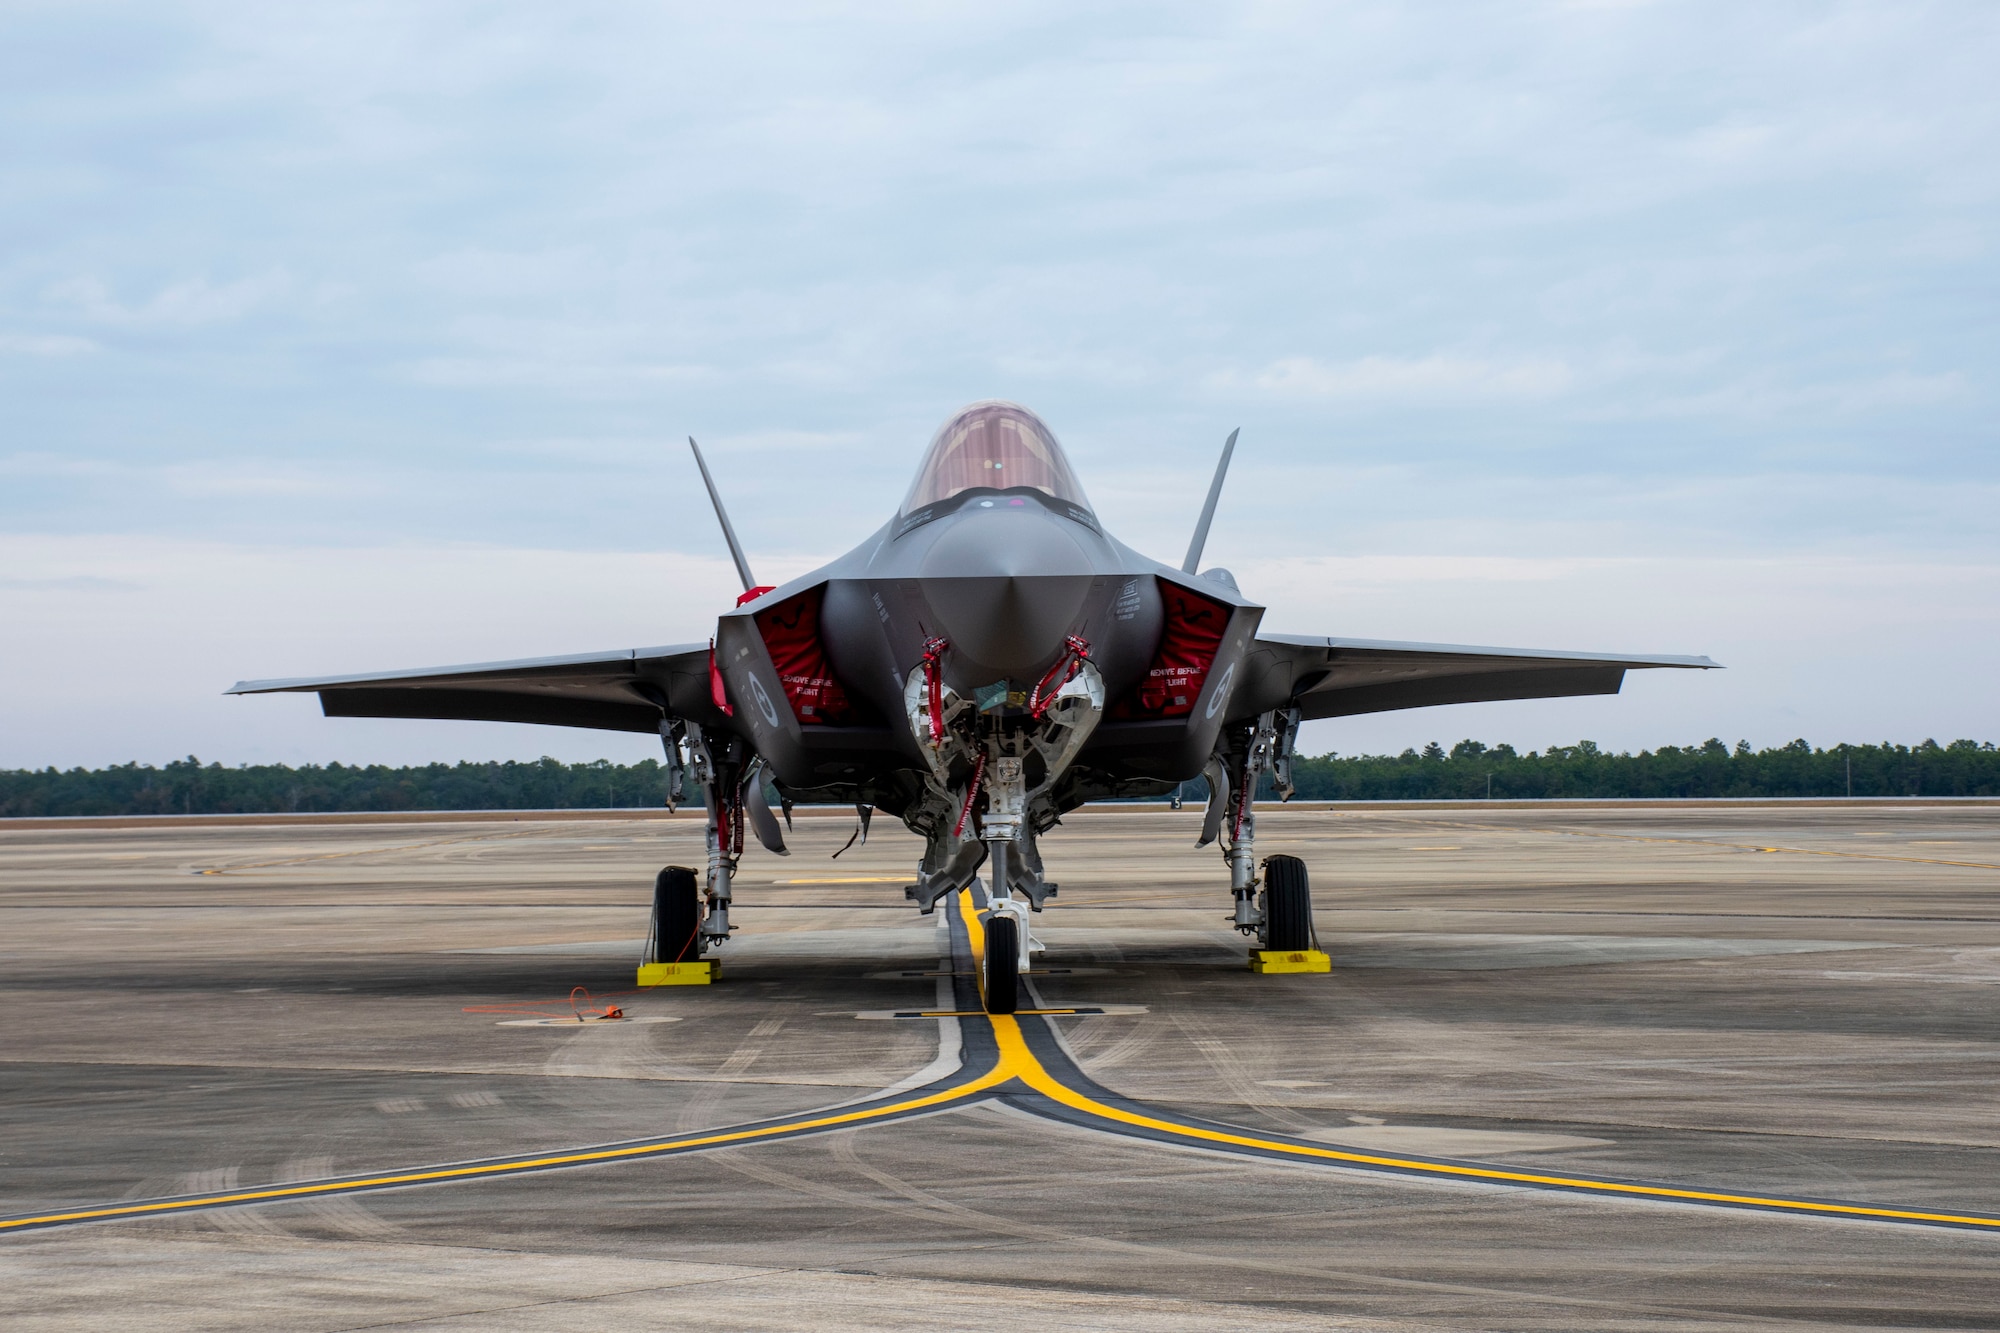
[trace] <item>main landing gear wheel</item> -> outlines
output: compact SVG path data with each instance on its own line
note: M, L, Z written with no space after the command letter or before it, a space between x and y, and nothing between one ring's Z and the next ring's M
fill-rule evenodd
M983 989L986 1012L993 1014L1014 1014L1018 1006L1019 943L1017 922L1011 915L995 914L986 919Z
M655 962L693 962L701 952L701 941L698 934L700 923L700 894L695 871L687 867L669 866L657 873L654 892L653 923L655 942Z
M1265 949L1278 952L1311 950L1313 929L1307 867L1299 858L1281 855L1268 858L1264 864L1266 936Z

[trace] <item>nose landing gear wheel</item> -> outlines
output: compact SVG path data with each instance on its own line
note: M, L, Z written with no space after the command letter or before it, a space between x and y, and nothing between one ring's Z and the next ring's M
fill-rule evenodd
M700 896L695 872L687 867L669 866L659 872L655 882L653 919L655 962L695 962L702 950L698 934L700 919Z
M1018 1005L1018 976L1019 944L1016 921L1011 916L996 914L987 918L985 925L985 946L983 984L985 1010L992 1014L1014 1014Z
M1266 928L1266 950L1286 952L1312 949L1312 919L1307 868L1299 858L1279 855L1268 858L1264 864Z

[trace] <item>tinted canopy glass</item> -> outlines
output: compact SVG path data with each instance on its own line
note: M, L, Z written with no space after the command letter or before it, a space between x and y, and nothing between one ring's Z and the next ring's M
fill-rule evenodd
M932 439L916 479L901 509L904 514L975 488L1007 489L1027 486L1087 511L1090 506L1054 434L1033 412L1010 402L983 402L965 408L948 420Z

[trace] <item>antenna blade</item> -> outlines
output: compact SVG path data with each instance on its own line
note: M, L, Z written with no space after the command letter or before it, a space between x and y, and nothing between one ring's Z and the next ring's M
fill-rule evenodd
M702 454L691 435L689 443L719 522L732 559L746 592L757 586Z
M1240 427L1231 431L1227 439L1187 554L1181 568L1184 573L1195 574L1202 554L1240 429Z

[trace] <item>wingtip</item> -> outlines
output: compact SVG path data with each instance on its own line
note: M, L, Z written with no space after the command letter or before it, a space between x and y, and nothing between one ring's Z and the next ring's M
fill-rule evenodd
M224 696L244 695L260 693L280 692L293 683L285 680L256 680L254 681L239 681L223 692Z

